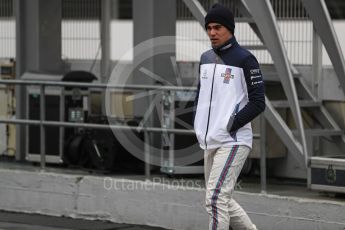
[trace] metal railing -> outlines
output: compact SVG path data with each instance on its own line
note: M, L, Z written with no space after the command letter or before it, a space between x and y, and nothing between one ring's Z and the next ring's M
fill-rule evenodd
M43 172L46 168L45 137L45 130L47 126L64 127L84 128L99 129L105 129L128 130L139 131L137 126L113 125L106 125L91 123L80 123L60 121L49 121L45 120L46 109L45 96L40 96L40 120L20 119L0 119L0 123L20 125L31 125L40 127L40 167ZM183 91L196 91L197 87L168 86L146 85L117 85L94 83L57 82L51 81L40 81L18 80L0 80L0 84L8 85L35 86L40 86L40 95L45 95L45 88L50 86L57 87L76 87L80 88L82 87L90 89L92 88L107 89L123 89L137 91L166 91L170 92ZM193 135L195 134L194 130L159 127L148 127L144 125L139 130L144 132L145 142L144 150L145 160L145 175L147 178L150 174L150 167L148 161L150 153L150 149L148 133L169 133L187 135ZM260 151L261 155L262 172L266 171L266 167L265 163L266 159L265 151L266 151L264 142L262 142ZM262 191L266 191L266 176L264 172L261 176L261 183ZM265 138L260 138L260 134L253 134L253 137L265 141ZM261 133L263 129L265 137L265 129L261 128Z
M82 123L59 121L49 121L45 120L46 109L45 96L40 96L40 120L20 119L0 119L0 123L14 124L19 125L32 125L40 127L40 162L41 170L45 170L46 161L45 148L46 150L45 141L45 127L49 126L83 128L103 129L132 130L138 131L139 127L119 125L106 125L90 123ZM45 81L10 80L0 80L0 84L11 85L38 86L40 87L40 95L45 95L45 88L50 86L57 87L76 87L80 88L84 87L88 88L113 89L119 89L147 91L187 91L185 90L195 91L197 87L184 87L164 86L142 85L115 85L95 83L80 83ZM189 135L193 135L195 131L191 130L169 128L151 127L141 126L139 130L144 132L145 136L150 132L160 132ZM148 165L146 161L145 174L149 176ZM149 148L145 147L145 156L149 156ZM146 146L149 140L148 137L145 141Z

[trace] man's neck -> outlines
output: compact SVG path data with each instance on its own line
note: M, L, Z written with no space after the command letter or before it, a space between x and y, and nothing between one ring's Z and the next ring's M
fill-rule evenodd
M227 41L221 45L220 46L214 47L212 45L213 50L218 53L231 47L236 40L235 39L233 35L231 35Z

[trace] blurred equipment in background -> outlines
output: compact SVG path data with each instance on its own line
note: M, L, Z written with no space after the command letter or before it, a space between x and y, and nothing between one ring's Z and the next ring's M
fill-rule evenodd
M334 155L336 156L316 157L312 157L310 161L311 173L310 177L311 183L311 189L328 192L345 193L345 179L344 181L345 173L345 157L342 155Z
M8 157L14 157L16 149L15 145L16 145L15 141L16 131L15 125L11 124L0 124L0 155ZM12 119L15 115L15 87L12 85L0 85L0 101L2 102L0 106L0 116L5 119ZM2 59L0 62L0 79L4 80L11 79L15 79L15 61L12 59Z
M117 141L110 127L106 129L78 128L64 128L64 149L62 157L63 163L67 165L71 165L84 168L111 171L118 169L128 169L139 170L143 168L143 163L127 152L127 150ZM108 117L99 113L92 113L91 104L91 90L81 87L65 87L64 93L65 103L64 112L65 110L65 120L69 122L108 125ZM73 71L63 76L62 81L69 82L91 82L97 79L93 74L83 71ZM117 123L120 125L131 125L134 121L132 116L126 117L119 117ZM115 107L119 102L115 100L113 103ZM102 102L98 100L98 105Z
M45 120L50 121L70 121L82 123L86 121L90 106L89 104L90 90L86 88L74 87L61 87L47 86L44 93L45 97ZM46 126L46 133L45 143L46 147L46 163L62 163L62 158L64 150L64 141L70 138L71 135L75 135L76 131L72 128L67 128L52 126L53 127ZM90 73L82 71L72 71L63 76L61 75L53 75L37 73L24 73L22 80L28 80L56 81L83 82L90 82L97 79L94 75ZM27 142L26 151L26 159L30 161L39 162L40 160L40 128L37 126L28 126L26 129ZM39 86L27 86L27 103L28 107L27 112L27 118L33 120L40 120L40 98L41 94Z
M95 168L101 170L113 170L115 155L117 154L118 146L112 133L110 128L108 129L95 129L75 128L73 133L69 133L69 137L66 137L63 158L63 162L67 165L71 165L86 168ZM90 123L104 124L108 124L106 116L91 116L87 118ZM75 119L70 117L72 123ZM73 112L73 109L69 110Z
M100 129L96 128L74 127L76 128L67 127L47 126L45 129L46 134L45 138L46 160L47 163L63 164L69 166L92 169L111 171L119 169L143 170L144 164L129 153L116 139L110 127ZM108 120L107 116L103 115L99 109L101 101L99 90L85 87L71 86L60 87L54 86L46 86L44 91L45 99L45 120L78 123L88 123L93 124L108 125ZM64 75L56 75L37 73L24 73L22 80L56 81L79 83L90 83L97 79L92 73L84 71L72 71ZM26 129L26 160L34 162L40 162L40 126L28 125ZM27 87L27 118L31 120L40 120L40 86L35 85ZM117 117L114 124L134 126L138 124L132 116L129 117ZM143 139L142 133L138 132L138 137ZM95 105L97 109L92 109L90 105ZM116 99L113 103L117 103Z

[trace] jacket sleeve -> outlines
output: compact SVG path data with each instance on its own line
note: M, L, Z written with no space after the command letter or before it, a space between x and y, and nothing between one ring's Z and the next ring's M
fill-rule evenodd
M244 72L246 84L247 85L248 97L249 101L235 116L232 127L229 129L230 133L233 133L251 121L261 113L265 110L265 99L264 84L263 79L259 65L256 59L252 54L243 61L242 66Z

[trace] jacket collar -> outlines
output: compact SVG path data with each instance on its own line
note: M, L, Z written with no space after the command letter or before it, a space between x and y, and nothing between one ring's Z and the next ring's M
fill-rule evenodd
M213 48L214 51L218 54L222 53L227 50L229 49L236 44L237 44L237 42L235 36L231 36L233 37L229 39L229 40L219 47Z

